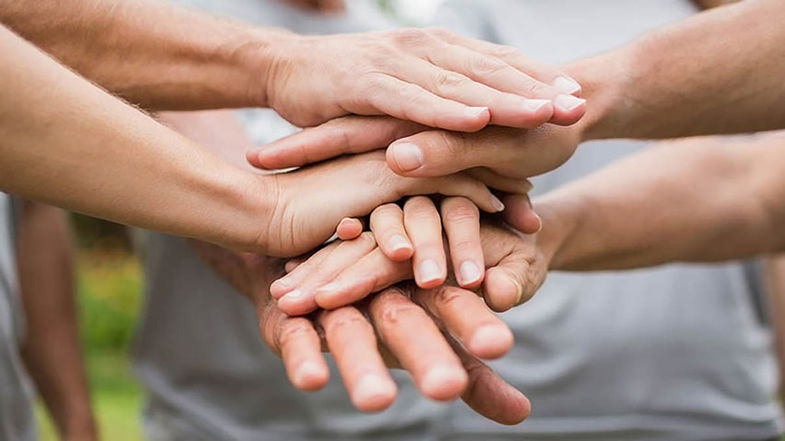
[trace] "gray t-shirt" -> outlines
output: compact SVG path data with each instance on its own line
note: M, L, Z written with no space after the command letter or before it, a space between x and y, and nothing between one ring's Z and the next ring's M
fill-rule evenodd
M20 355L20 345L24 331L23 326L24 321L17 287L15 258L14 221L10 196L0 192L0 441L33 441L36 435L31 402L32 391Z
M781 430L779 408L774 400L777 377L769 333L759 309L761 295L756 266L749 262L711 265L672 265L639 271L580 274L553 273L532 301L502 316L514 329L517 344L512 353L494 364L495 368L533 400L533 416L517 427L505 427L490 423L459 403L453 409L445 440L496 440L685 441L760 440L775 437ZM687 0L538 0L451 0L437 15L438 24L469 35L517 47L532 57L550 62L561 62L611 49L650 29L685 18L697 10ZM588 173L648 145L629 141L604 141L581 147L573 159L557 170L534 180L538 191L545 191Z
M325 389L316 393L302 393L290 385L280 359L269 351L259 336L257 322L252 305L204 264L181 238L148 232L141 237L146 277L146 304L134 351L135 369L146 390L145 430L151 441L187 440L192 441L243 441L436 440L437 434L433 423L447 408L421 398L406 375L401 372L394 373L401 392L394 406L382 413L368 416L353 409L336 370L332 368L332 379ZM186 3L258 23L282 26L301 32L342 32L374 29L391 26L366 0L354 1L347 16L327 17L300 12L271 0L179 0ZM270 110L251 109L240 113L255 144L263 144L293 131L291 127Z

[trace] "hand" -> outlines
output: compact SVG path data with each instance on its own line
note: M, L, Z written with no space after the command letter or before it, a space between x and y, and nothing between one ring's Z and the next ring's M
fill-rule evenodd
M435 29L402 29L384 32L319 36L305 36L282 33L277 41L264 48L269 57L265 60L266 88L262 102L299 127L312 126L347 114L386 115L444 129L472 132L491 124L532 129L546 122L568 125L576 122L584 113L583 101L569 95L580 93L580 85L553 68L533 61L511 48L464 38L445 30Z
M416 293L410 297L404 289L390 288L374 296L366 304L319 312L314 319L287 316L271 303L258 309L263 337L272 350L282 356L290 379L295 387L306 391L320 389L329 380L329 371L321 351L323 347L329 349L335 359L353 403L361 411L377 411L387 408L395 400L396 388L388 372L388 367L401 367L410 372L418 389L430 399L445 401L460 397L477 412L501 424L517 424L529 415L530 403L521 393L505 382L473 354L504 355L512 345L512 333L496 316L490 313L475 293L450 287ZM461 344L450 336L447 332L457 336Z
M407 195L440 193L441 194L466 196L485 211L494 212L503 210L503 204L482 183L464 173L441 178L407 178L396 175L387 166L382 152L377 151L338 159L288 173L269 175L260 177L270 184L267 190L267 209L272 215L258 238L259 246L266 254L274 256L296 256L311 250L326 241L334 232L341 219L347 216L355 217L368 215L378 205L398 200ZM509 192L520 186L517 180L507 179L507 185L502 185L501 190Z
M412 199L404 206L403 215L393 210L384 210L379 216L386 217L372 222L373 233L363 233L358 239L336 242L319 251L270 286L271 295L279 299L277 307L291 315L305 314L319 307L332 309L358 301L372 293L412 277L418 278L418 265L416 259L413 272L411 261L390 257L389 247L377 246L377 242L384 243L391 233L396 234L405 231L416 238L414 256L421 252L434 262L431 266L445 265L440 224L443 220L447 232L448 248L459 280L464 279L463 286L472 287L484 280L482 292L489 306L496 311L504 311L529 299L545 279L550 254L545 253L535 235L523 235L504 227L493 221L486 221L480 226L479 211L471 209L463 198L447 198L442 205L442 220L429 198L419 197ZM536 231L540 222L525 196L508 197L512 204L511 213L517 225ZM484 270L488 266L487 272L480 270L479 278L475 273L462 275L466 261ZM426 277L425 284L432 287L440 285L447 274L441 274L437 282ZM416 218L416 223L403 221L407 216Z
M272 143L257 151L248 152L247 159L255 167L273 169L299 166L345 154L386 148L387 163L394 172L403 176L441 176L465 170L490 185L505 178L528 178L554 169L571 157L583 137L581 124L569 127L559 127L548 125L532 130L492 127L470 134L433 130L408 122L386 117L347 117L334 120L317 127L307 129Z
M396 388L387 371L387 367L403 367L411 372L416 384L423 394L433 399L448 400L461 396L466 403L485 416L503 424L516 424L528 416L530 409L529 401L476 357L493 358L502 356L512 347L513 337L508 327L487 309L474 293L453 287L418 292L410 298L411 288L404 287L386 290L361 305L321 312L309 318L288 316L279 309L267 289L272 276L280 273L279 262L254 253L238 253L202 242L190 241L196 251L225 279L255 304L262 336L270 348L283 358L289 378L294 386L305 391L318 390L329 381L329 370L321 352L322 348L329 349L333 354L353 402L358 409L366 411L382 410L395 400ZM381 344L377 346L377 334Z

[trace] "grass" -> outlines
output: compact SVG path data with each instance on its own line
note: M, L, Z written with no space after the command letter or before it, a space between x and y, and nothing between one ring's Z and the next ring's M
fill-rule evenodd
M78 256L78 300L81 314L82 336L94 408L102 439L116 441L138 441L143 439L141 430L140 415L142 392L131 371L128 350L138 316L141 299L141 272L137 259L126 253L92 251L81 251ZM41 441L56 441L57 437L43 407L40 403L37 410Z

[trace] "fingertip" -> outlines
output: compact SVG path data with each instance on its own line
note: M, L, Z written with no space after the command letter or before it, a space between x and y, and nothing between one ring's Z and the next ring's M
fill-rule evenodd
M414 253L414 248L408 239L402 235L397 234L390 237L385 243L383 250L387 257L394 261L404 261L410 259Z
M555 124L566 126L574 124L582 118L586 112L586 100L570 95L558 95L554 100L554 112L551 121Z
M514 343L514 337L510 329L506 326L502 324L492 324L479 327L474 333L467 344L467 349L474 355L483 359L495 359L503 356L511 349Z
M455 399L460 396L468 385L468 376L465 370L456 366L442 364L432 367L424 376L420 386L421 392L429 398L439 401L447 401Z
M446 275L442 265L439 265L434 259L426 259L419 263L415 269L415 281L418 286L424 289L431 289L442 285L446 279Z
M307 314L315 310L317 306L313 296L299 289L291 291L279 299L277 303L277 307L286 314L292 316L297 316Z
M479 131L486 127L491 122L491 113L488 107L480 106L473 107L471 106L466 106L463 111L463 114L456 118L457 121L445 124L444 129L470 133Z
M359 410L365 412L378 412L387 408L395 401L397 394L397 388L395 384L391 379L375 374L366 374L358 380L351 395L351 399L354 406Z
M328 310L336 309L351 303L351 300L344 299L341 292L345 289L343 286L336 282L331 282L318 288L317 288L314 299L318 307Z
M254 167L259 168L261 168L261 164L259 160L259 152L255 150L250 150L246 152L246 159L248 163Z
M485 296L486 302L491 309L497 312L503 312L508 310L517 305L522 295L520 288L511 276L504 270L495 266L487 271L485 282Z
M281 278L276 280L271 284L269 289L271 296L275 298L275 299L279 299L289 292L293 289L287 282L285 278Z
M362 233L363 229L362 223L358 219L352 218L343 218L336 229L336 233L340 240L351 240L357 238Z
M291 380L293 385L298 389L305 391L315 391L324 387L329 380L329 370L326 365L312 361L305 361L298 367Z
M456 275L460 286L464 288L472 288L478 286L482 283L484 277L484 273L477 264L472 261L468 260L460 265Z

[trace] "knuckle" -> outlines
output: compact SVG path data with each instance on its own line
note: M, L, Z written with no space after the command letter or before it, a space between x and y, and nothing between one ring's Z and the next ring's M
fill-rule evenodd
M454 37L454 33L450 31L445 28L439 27L428 27L424 29L424 30L431 35L438 38L443 39L450 39Z
M451 197L444 200L442 205L443 213L445 220L456 223L479 222L479 210L475 204L466 198L462 197Z
M414 47L419 46L427 42L433 38L426 30L419 28L405 28L393 31L392 32L393 40L398 44L407 47Z
M380 312L379 319L388 326L393 326L400 325L405 318L416 316L422 312L421 308L413 303L409 302L397 302L394 304L385 305Z
M484 76L490 76L505 71L510 68L506 63L496 58L484 56L480 56L474 57L469 61L469 70L477 75Z
M350 329L358 330L369 326L369 324L365 318L355 309L350 307L345 307L328 312L325 318L325 324L327 329L331 331L336 331Z
M310 324L304 320L292 320L285 324L280 331L279 342L281 347L285 346L302 339L308 339L310 332Z
M449 71L442 70L435 74L434 80L434 88L441 92L446 92L460 89L468 84L470 80L461 74Z
M446 287L442 286L435 290L433 299L435 303L438 307L445 307L454 306L461 301L462 297L462 291L453 289Z
M490 51L493 56L504 59L513 57L519 55L520 51L514 47L507 45L494 45Z

